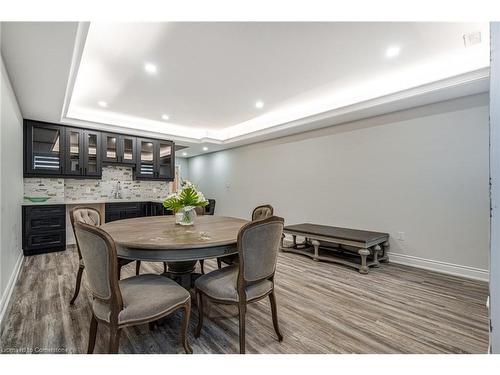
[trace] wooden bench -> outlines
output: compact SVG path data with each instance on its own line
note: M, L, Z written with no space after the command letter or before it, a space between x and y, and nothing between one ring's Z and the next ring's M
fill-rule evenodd
M281 250L287 252L292 252L308 256L317 261L327 261L342 264L356 268L362 274L367 274L370 267L379 267L381 262L388 262L389 238L389 233L384 233L328 226L307 223L287 226L284 229L284 234L292 235L293 241L292 246L285 246L283 241L285 236L283 236L281 244ZM297 242L297 237L304 237L304 242L300 243Z

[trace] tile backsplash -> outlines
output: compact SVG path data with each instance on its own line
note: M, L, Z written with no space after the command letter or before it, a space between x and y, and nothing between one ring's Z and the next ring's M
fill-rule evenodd
M57 178L24 178L24 196L50 196L50 202L59 203L74 201L86 201L114 199L114 192L119 182L122 199L134 199L157 200L165 198L171 190L171 183L159 181L143 181L133 180L133 173L132 168L121 166L104 166L102 170L102 177L100 180L88 179L83 180L79 179Z

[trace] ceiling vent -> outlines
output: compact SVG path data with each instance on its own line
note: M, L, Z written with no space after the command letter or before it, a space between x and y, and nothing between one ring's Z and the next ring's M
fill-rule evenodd
M481 32L479 31L475 31L477 32L468 33L463 35L464 45L466 48L481 43Z

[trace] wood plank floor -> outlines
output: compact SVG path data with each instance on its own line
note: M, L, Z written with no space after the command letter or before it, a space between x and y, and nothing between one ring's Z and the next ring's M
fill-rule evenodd
M354 270L333 264L315 262L298 254L280 253L277 268L276 285L279 319L284 338L282 343L278 343L273 329L268 298L249 306L247 317L247 353L486 353L488 344L488 319L485 305L488 289L486 283L473 281L394 264L386 264L362 276ZM5 328L2 334L0 351L6 353L41 352L84 353L86 349L90 317L90 298L85 288L85 275L82 291L74 306L69 305L73 291L77 267L77 251L69 248L66 252L53 253L25 258ZM200 339L195 339L192 334L197 318L196 308L192 310L189 339L195 353L238 353L238 323L236 313L231 307L211 305ZM121 336L120 353L183 353L178 338L180 315L168 317L164 325L152 331L145 325L125 329ZM95 352L104 352L107 339L107 328L100 325ZM162 264L143 263L142 272L161 273ZM135 262L122 269L123 278L134 273ZM215 260L206 261L207 271L216 267Z

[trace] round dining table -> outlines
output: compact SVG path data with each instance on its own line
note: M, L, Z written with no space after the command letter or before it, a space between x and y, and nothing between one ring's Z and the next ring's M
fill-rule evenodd
M111 236L116 244L117 256L124 259L145 261L164 262L168 263L168 271L166 275L172 278L186 288L192 287L194 280L199 274L194 273L197 261L229 255L237 253L237 238L239 230L247 221L239 218L206 215L197 217L193 226L184 226L175 223L175 215L144 217L120 220L104 224L100 227Z

